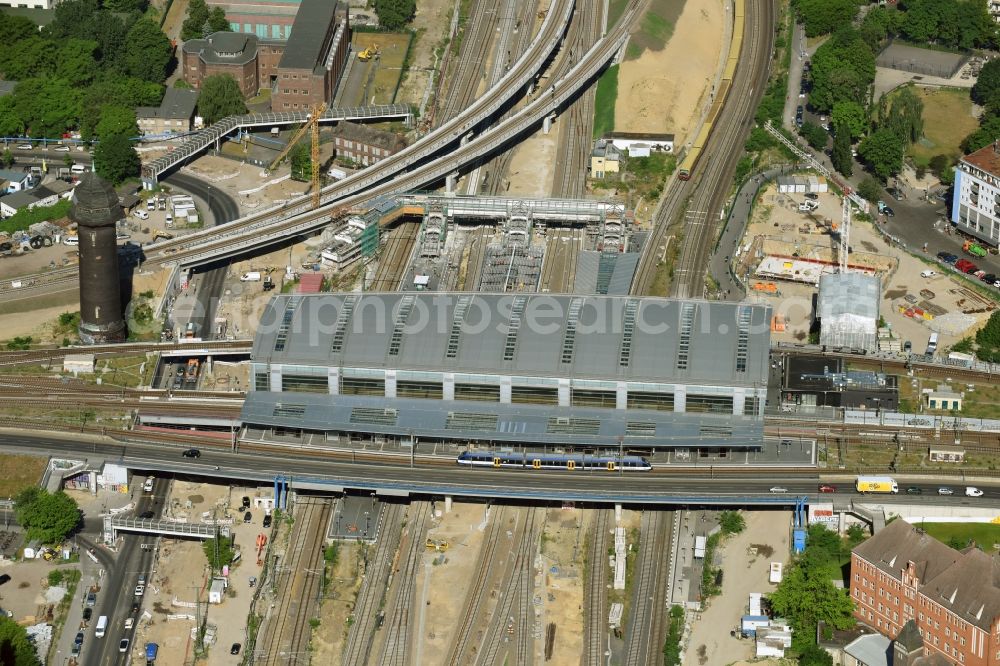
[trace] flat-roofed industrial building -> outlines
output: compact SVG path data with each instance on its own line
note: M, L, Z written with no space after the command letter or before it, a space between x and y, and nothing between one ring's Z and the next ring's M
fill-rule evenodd
M251 385L241 417L250 431L323 434L329 439L374 436L404 440L503 443L521 446L656 447L752 449L761 447L769 354L770 309L763 305L637 297L424 292L402 293L279 295L270 302L257 329L252 358Z

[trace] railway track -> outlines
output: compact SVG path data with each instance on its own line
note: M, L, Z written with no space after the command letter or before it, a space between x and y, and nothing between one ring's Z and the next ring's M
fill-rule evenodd
M595 509L591 537L587 553L588 568L584 591L584 650L582 662L584 666L605 666L606 637L608 633L607 609L607 554L613 511L605 509Z
M373 558L367 562L363 581L354 606L353 617L354 621L350 628L344 652L344 665L349 666L363 666L367 664L372 650L378 615L385 597L393 560L399 544L400 536L399 524L404 508L398 504L391 504L387 507L382 527L378 531L378 537Z
M211 351L238 353L250 352L253 340L240 340L238 341L208 341L193 343L126 343L114 345L104 345L44 348L25 350L0 352L0 366L18 365L49 362L74 354L93 354L97 357L138 355L186 350L190 350L193 355Z
M500 537L502 533L507 511L504 505L493 505L492 511L495 515L491 517L483 543L478 565L465 598L461 620L456 630L446 663L452 666L468 663L467 652L473 639L474 629L479 619L483 604L487 596L488 582L492 577L493 563L496 558Z
M705 120L713 124L713 128L696 164L693 179L685 183L676 178L668 182L667 192L654 213L653 229L644 247L631 290L635 294L667 295L653 293L657 269L664 255L669 231L675 228L683 238L680 260L675 268L671 290L674 297L685 293L701 297L704 281L703 269L721 205L729 193L731 179L740 153L731 147L742 145L757 104L766 84L769 59L773 44L774 9L772 0L745 0L745 19L739 63L730 86L721 86L720 95L728 94L718 106L714 104Z
M401 224L390 232L386 245L382 250L375 276L369 288L370 291L394 291L398 289L403 278L413 252L420 224L409 222Z
M430 515L430 503L423 501L417 501L410 504L406 548L398 578L395 597L388 605L391 609L386 625L386 637L378 664L382 666L410 666L411 644L413 637L410 631L413 614L413 595L419 566L424 553L428 519Z
M665 609L665 598L663 590L666 583L668 559L662 557L670 543L669 537L670 511L648 510L643 513L641 525L641 544L632 583L633 587L626 640L625 666L645 666L652 663L659 651L657 635Z
M524 647L531 642L530 625L525 629L519 612L516 624L513 609L516 602L519 609L530 608L532 602L531 595L535 554L537 550L538 529L541 523L538 516L540 509L529 507L525 516L524 528L518 530L519 539L510 559L510 569L504 572L506 576L506 586L500 593L500 600L497 607L491 615L490 622L475 659L476 666L493 666L497 663L514 663L526 666L530 664L531 650ZM506 641L504 637L514 633L515 660L499 659Z
M584 194L588 162L591 151L596 88L592 85L564 110L560 118L562 122L559 133L552 193L553 197L582 198ZM599 40L606 21L604 14L605 3L594 2L580 5L575 13L567 40L565 62L560 64L567 68L578 61L581 56ZM557 79L563 72L557 69Z
M317 572L322 565L323 545L331 508L329 501L312 500L298 504L302 509L293 526L294 535L285 554L281 571L276 580L276 585L284 580L283 591L276 597L277 605L272 616L277 618L277 624L269 624L265 641L256 645L254 664L265 666L285 664L296 655L307 653L311 635L310 619L320 591L321 577Z
M449 84L442 111L438 116L441 122L446 122L457 116L476 98L476 94L486 72L486 65L498 20L498 4L490 0L476 0L465 25L459 56L451 62L457 63L455 70L448 78Z

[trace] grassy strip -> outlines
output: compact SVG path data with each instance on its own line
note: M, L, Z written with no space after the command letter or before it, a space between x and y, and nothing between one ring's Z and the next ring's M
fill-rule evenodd
M1000 542L1000 525L988 523L922 523L916 525L931 536L945 544L955 548L962 549L968 546L970 541L975 541L976 546L988 553L993 553Z
M12 216L0 221L0 230L9 233L25 230L30 226L39 222L57 220L67 216L71 203L68 199L63 199L50 206L42 206L20 210Z
M682 607L678 605L674 605L670 608L668 633L662 651L664 659L664 666L680 666L681 662L681 646L680 644L683 632L684 624L684 611Z
M615 107L618 91L618 65L613 65L606 70L599 79L595 99L595 112L593 136L599 138L613 131L615 123Z

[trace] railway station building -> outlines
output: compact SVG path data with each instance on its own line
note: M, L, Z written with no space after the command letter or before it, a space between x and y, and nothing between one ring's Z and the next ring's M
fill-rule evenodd
M618 296L401 292L397 293L278 295L269 303L258 326L252 354L251 386L241 414L247 439L263 439L269 434L321 436L328 441L352 441L371 437L398 442L433 441L490 446L576 447L594 450L662 448L727 451L752 450L761 445L769 358L770 310L764 305Z

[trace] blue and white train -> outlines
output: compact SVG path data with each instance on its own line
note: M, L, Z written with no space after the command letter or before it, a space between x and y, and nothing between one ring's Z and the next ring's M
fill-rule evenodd
M460 453L457 459L459 465L475 467L516 468L550 470L569 470L644 471L649 471L653 468L644 457L627 455L623 457L613 456L598 456L583 454L520 453L481 451Z

